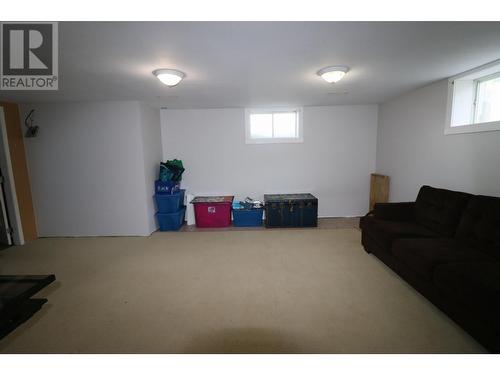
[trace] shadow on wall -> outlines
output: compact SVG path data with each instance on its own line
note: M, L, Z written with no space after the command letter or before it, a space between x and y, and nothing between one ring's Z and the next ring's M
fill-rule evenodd
M248 327L248 328L223 329L203 335L195 336L187 347L181 352L195 354L252 354L291 353L296 353L300 350L291 343L292 339L275 330Z

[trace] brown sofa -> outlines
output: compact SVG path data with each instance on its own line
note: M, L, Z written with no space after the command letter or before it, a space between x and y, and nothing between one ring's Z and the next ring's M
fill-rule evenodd
M361 219L362 243L367 252L375 255L429 300L442 310L487 349L496 353L500 353L500 197L480 196L427 186L422 186L415 202L375 204L374 210Z

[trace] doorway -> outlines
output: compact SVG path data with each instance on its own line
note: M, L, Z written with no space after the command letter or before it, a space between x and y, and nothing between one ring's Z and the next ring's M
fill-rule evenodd
M18 201L14 181L13 169L11 161L9 144L7 135L6 120L3 105L0 105L0 156L1 186L0 197L0 246L3 247L11 245L20 245L24 244L24 237L21 222Z
M0 170L0 251L12 245L12 235L10 222L6 204L6 198L4 186L5 179L1 169Z

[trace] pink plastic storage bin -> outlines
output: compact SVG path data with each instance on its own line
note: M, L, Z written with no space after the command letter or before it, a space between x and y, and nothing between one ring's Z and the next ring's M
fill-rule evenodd
M233 196L200 196L194 198L190 203L194 204L196 226L201 228L216 227L226 227L231 225L231 216L232 202L234 198Z

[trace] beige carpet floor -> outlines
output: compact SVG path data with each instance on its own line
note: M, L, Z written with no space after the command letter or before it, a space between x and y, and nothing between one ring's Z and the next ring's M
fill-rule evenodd
M0 341L0 352L8 353L481 353L485 350L449 319L374 257L365 253L360 244L360 232L355 229L299 229L291 230L156 233L148 238L74 238L41 239L27 245L0 252L0 274L56 274L58 281L38 294L50 300L33 318Z

